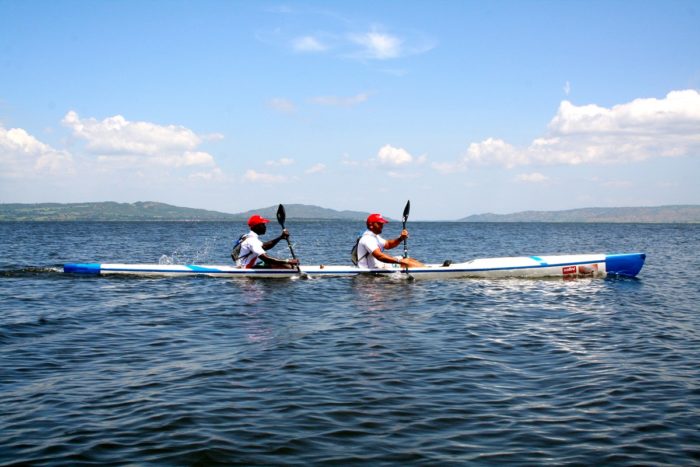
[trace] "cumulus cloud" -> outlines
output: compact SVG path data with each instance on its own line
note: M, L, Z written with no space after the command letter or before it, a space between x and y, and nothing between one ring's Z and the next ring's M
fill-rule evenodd
M474 143L470 144L464 159L470 163L480 165L490 165L492 164L504 166L509 168L526 163L526 156L513 146L500 139L489 138L479 143Z
M593 105L589 105L578 107L567 101L562 102L557 114L550 124L550 130L563 135L593 133L623 134L666 133L673 131L679 133L693 132L697 134L700 122L700 93L695 90L671 91L664 99L651 98L641 99L636 99L632 102L615 106L610 109Z
M133 122L126 120L123 116L118 115L99 121L93 118L81 119L75 111L69 111L61 122L72 130L74 135L87 141L86 149L97 154L131 154L154 155L165 152L191 150L201 143L201 139L192 131L181 126L170 125L164 126L146 122Z
M157 166L177 168L199 166L215 166L214 158L208 153L196 150L203 140L189 128L173 125L160 125L148 122L129 121L120 115L106 118L100 121L93 118L81 119L75 111L69 111L61 122L72 130L74 136L86 141L85 149L97 157L98 162L109 165L114 168L141 168L145 166Z
M14 178L44 173L57 174L68 174L74 171L73 157L68 151L58 150L40 141L23 129L19 128L6 129L0 125L0 177Z
M455 164L432 165L436 170L447 171L456 168L493 165L509 168L531 165L541 165L616 164L640 161L656 157L700 156L700 92L693 90L671 91L662 99L651 98L635 100L608 108L596 105L577 106L568 101L563 101L548 127L548 132L545 136L535 139L528 147L518 148L500 139L490 138L478 143L472 143L461 159Z
M201 165L208 166L214 165L214 158L209 154L205 152L199 151L194 152L190 151L186 151L183 155L174 157L172 165L175 165L176 167L183 166L197 166Z
M388 144L380 149L377 156L379 161L382 165L399 166L410 164L414 158L409 152L402 148L396 148Z
M327 96L321 96L313 98L311 101L319 105L329 106L346 107L352 107L367 101L370 95L366 93L361 93L354 96L347 97Z

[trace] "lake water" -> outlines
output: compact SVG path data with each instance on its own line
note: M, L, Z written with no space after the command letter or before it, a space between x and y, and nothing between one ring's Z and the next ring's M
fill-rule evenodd
M86 277L61 274L60 267L65 262L159 262L229 264L231 243L245 228L235 223L0 223L0 464L63 465L89 464L248 465L330 464L341 465L503 465L699 465L700 457L700 225L584 224L487 224L410 222L410 255L429 262L515 255L645 252L648 260L638 279L518 280L392 280L388 278L320 278L308 280L255 280L193 277L170 278ZM302 263L349 264L349 251L362 223L338 222L300 222L289 219L287 225ZM393 222L386 227L386 237L396 237L401 223ZM284 241L272 253L288 256ZM280 230L271 222L267 239Z

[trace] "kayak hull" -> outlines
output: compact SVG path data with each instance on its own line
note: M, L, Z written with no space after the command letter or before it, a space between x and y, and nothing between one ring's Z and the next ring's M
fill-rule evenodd
M326 276L335 277L365 275L403 275L413 278L498 278L519 277L530 278L553 277L605 277L609 275L628 277L636 277L643 267L646 256L643 252L611 255L601 254L484 258L444 266L439 264L430 264L420 268L403 269L395 265L385 269L369 269L350 266L300 266L300 271L293 269L241 269L233 266L217 265L184 265L93 263L69 263L64 265L64 272L73 274L108 275L177 276L187 275L238 278L269 278L318 277Z

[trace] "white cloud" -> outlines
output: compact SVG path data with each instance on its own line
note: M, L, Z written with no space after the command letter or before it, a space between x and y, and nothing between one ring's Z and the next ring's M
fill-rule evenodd
M118 115L99 121L93 118L81 119L75 111L69 111L61 122L73 130L74 135L87 141L86 148L92 153L104 155L110 154L119 155L132 154L149 156L167 153L181 153L195 148L201 143L201 139L192 131L184 127L172 125L164 126L148 122L133 122L126 120L123 116Z
M69 152L55 149L40 141L23 129L19 128L6 129L0 125L0 177L14 178L44 173L59 174L71 174L74 170L73 157Z
M365 93L361 93L354 96L347 97L325 96L314 97L311 101L319 105L329 106L346 107L352 107L367 101L370 94Z
M177 167L182 166L196 166L200 165L209 166L215 165L214 158L208 153L199 151L195 152L187 151L181 156L174 158L174 163L167 165L173 165Z
M509 168L526 163L525 155L520 152L513 146L500 139L489 138L479 143L471 143L464 157L464 161L476 165L500 165Z
M463 169L470 166L491 165L509 168L531 165L619 164L639 161L657 157L700 156L700 92L693 90L671 91L665 98L636 99L631 102L607 108L595 105L577 106L568 101L563 101L548 127L548 134L534 140L527 148L517 148L500 139L489 138L479 143L472 143L461 159L453 166ZM435 170L446 170L450 164L434 165Z
M404 149L402 148L396 148L388 144L379 149L378 158L381 164L386 165L399 166L409 164L413 161L413 156Z
M283 98L273 98L268 101L267 106L277 111L283 113L291 113L295 112L296 108L294 104L291 100Z
M400 57L402 53L402 46L403 40L395 36L386 33L382 33L375 31L359 34L351 34L349 37L350 40L364 49L361 55L364 58L383 60Z
M570 82L568 81L566 81L564 86L563 88L565 95L567 95L568 96L570 94L571 90Z
M176 168L205 166L216 167L213 156L205 152L196 150L203 140L190 129L181 126L171 125L164 126L148 122L131 122L118 115L99 121L93 118L81 119L75 111L69 111L61 122L73 131L74 136L86 141L86 151L97 156L96 161L108 169L142 169L147 166ZM216 139L217 135L208 135Z
M297 5L279 17L279 22L269 28L255 31L255 38L268 45L284 49L296 54L327 54L337 58L365 61L372 60L385 61L424 53L433 49L437 44L436 40L413 28L395 28L389 30L381 24L362 24L326 9L306 9ZM302 21L290 20L290 18L300 19L302 15L306 18ZM317 23L308 21L315 16Z
M396 34L381 31L382 27L378 25L371 28L368 32L356 33L351 33L346 36L350 44L354 47L359 47L359 50L352 51L349 55L350 57L362 60L390 60L424 53L433 49L436 45L436 41L416 31L402 31Z
M251 182L272 183L282 183L288 180L286 176L278 175L260 172L251 169L246 171L243 178L247 181Z
M611 134L622 133L630 135L649 133L666 133L670 131L683 133L692 132L698 133L700 122L700 93L695 90L671 91L664 99L651 98L637 99L629 103L614 106L610 109L594 105L590 105L578 107L567 101L562 102L557 114L549 125L550 130L558 134L564 135L592 133L602 133Z
M313 52L322 52L327 50L328 46L322 43L320 40L313 36L304 36L296 38L292 41L292 47L295 51L304 53Z
M548 177L538 172L532 172L534 173L520 174L516 177L516 181L531 183L541 183L550 179Z
M326 165L322 163L317 163L310 167L304 172L307 174L312 174L324 172L326 169Z

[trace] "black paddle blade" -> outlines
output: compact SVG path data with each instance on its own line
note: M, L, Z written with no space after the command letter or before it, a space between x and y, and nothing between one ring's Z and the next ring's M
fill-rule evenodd
M403 213L403 222L405 222L409 219L408 218L410 211L410 200L408 200L405 206Z
M276 213L277 219L280 225L284 228L284 226L286 218L286 214L284 206L280 204Z

